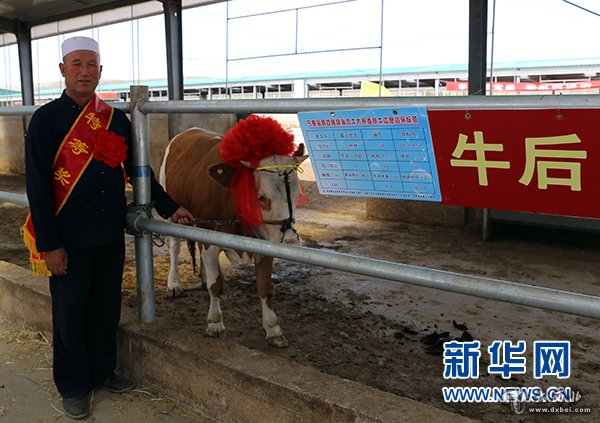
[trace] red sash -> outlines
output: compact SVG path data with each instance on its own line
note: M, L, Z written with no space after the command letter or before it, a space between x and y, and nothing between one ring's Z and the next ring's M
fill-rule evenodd
M95 95L92 100L87 104L63 140L54 159L52 170L52 185L54 197L54 211L55 217L59 214L74 188L93 157L94 145L92 138L98 130L107 130L113 117L114 109ZM45 262L45 253L37 251L35 240L35 233L30 213L28 213L25 224L20 228L25 243L30 253L30 263L33 274L39 276L52 276L47 268Z

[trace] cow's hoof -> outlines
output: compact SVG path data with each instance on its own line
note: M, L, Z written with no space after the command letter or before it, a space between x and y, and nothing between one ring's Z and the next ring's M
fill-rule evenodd
M215 339L225 339L225 332L209 332L208 330L206 331L205 332L205 336L208 337Z
M173 298L178 298L183 296L184 290L184 289L178 286L179 287L174 287L172 288L168 287L167 289L167 293L168 297Z
M283 334L278 336L274 336L274 337L267 338L269 345L275 347L279 348L283 348L288 347L289 343Z
M206 335L213 338L224 338L225 336L225 328L223 324L224 323L209 323L207 328L205 332Z

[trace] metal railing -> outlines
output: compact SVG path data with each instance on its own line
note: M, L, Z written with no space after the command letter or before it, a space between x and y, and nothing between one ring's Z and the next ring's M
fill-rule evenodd
M416 285L484 298L574 314L600 319L600 297L565 291L461 274L351 255L277 243L256 239L148 219L141 216L130 217L128 225L138 231L149 231L228 248L245 251L372 277Z
M8 202L23 206L29 206L29 203L26 195L0 191L0 202Z
M278 99L244 100L192 100L148 101L140 105L140 111L145 114L158 113L295 113L303 111L336 110L342 109L365 108L426 107L431 110L444 110L511 109L545 109L600 108L600 95L528 95L526 96L458 96L386 97L358 98L354 97L332 98ZM0 107L0 116L16 116L31 115L39 106L14 106L12 107ZM130 113L131 103L125 102L111 104L122 110Z
M556 95L552 96L442 96L404 97L322 98L243 100L203 100L151 101L141 106L142 113L295 113L305 111L313 111L370 108L426 107L431 110L448 110L505 109L541 109L600 108L600 96L592 95Z
M133 174L135 207L131 208L127 217L127 228L136 235L136 269L138 296L138 315L143 322L152 322L155 318L151 232L154 232L227 248L231 248L368 276L495 300L600 319L600 297L577 293L431 269L340 253L287 245L153 220L146 212L150 205L149 182L149 113L291 113L316 110L336 110L344 108L407 107L425 106L429 109L447 109L462 110L514 108L519 109L546 108L600 108L600 96L583 96L455 97L315 99L148 102L148 87L131 87L132 99L131 104L121 103L119 107L131 113L135 160ZM0 201L22 202L22 198L15 194L0 193ZM0 108L0 115L14 114Z

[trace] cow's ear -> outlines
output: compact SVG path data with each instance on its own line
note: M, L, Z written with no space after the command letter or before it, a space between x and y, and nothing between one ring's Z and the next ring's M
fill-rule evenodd
M218 163L213 165L209 169L209 173L211 177L222 185L228 188L231 186L231 182L234 172L235 174L236 169L229 165L224 163Z
M302 155L304 156L295 156L295 158L294 158L297 164L299 164L306 160L310 156L306 155Z
M299 156L303 156L304 154L305 149L305 145L302 143L300 143L297 148L297 149L294 154L294 156L299 157Z
M294 154L294 158L296 163L299 164L306 160L309 156L304 154L305 149L305 145L302 143L300 143L297 149Z

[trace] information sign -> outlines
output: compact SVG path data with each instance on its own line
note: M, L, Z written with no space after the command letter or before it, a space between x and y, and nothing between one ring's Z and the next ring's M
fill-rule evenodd
M330 195L343 195L412 200L441 201L438 178L426 108L401 108L395 109L346 110L327 112L302 112L298 114L301 127L308 150L320 193Z

